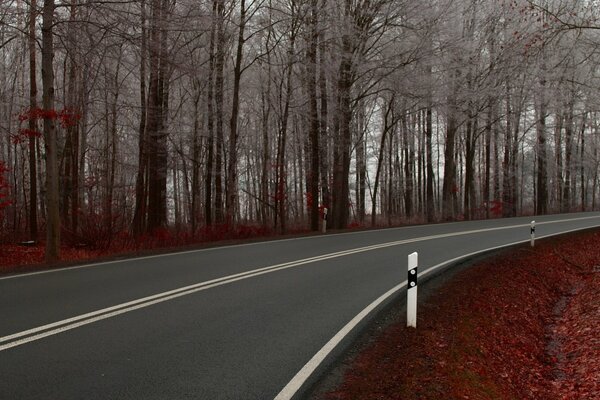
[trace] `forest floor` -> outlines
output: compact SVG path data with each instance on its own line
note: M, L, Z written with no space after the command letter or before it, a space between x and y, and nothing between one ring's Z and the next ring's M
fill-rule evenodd
M412 399L538 399L551 400L600 399L600 231L588 231L537 242L535 248L522 246L499 253L460 271L431 290L419 304L417 329L407 328L402 305L395 305L377 319L393 318L377 329L372 327L332 372L317 387L311 398L327 400Z
M0 243L0 274L21 273L80 264L86 262L99 262L138 256L198 249L210 247L302 236L312 234L306 228L289 229L285 235L279 234L273 229L252 225L237 225L233 228L225 224L201 229L194 235L187 232L177 232L165 229L157 230L150 234L145 234L137 238L127 232L121 232L114 234L110 234L99 229L95 232L87 230L85 235L76 237L66 234L62 234L61 258L59 262L51 265L44 262L46 244L42 241L34 243L5 237Z

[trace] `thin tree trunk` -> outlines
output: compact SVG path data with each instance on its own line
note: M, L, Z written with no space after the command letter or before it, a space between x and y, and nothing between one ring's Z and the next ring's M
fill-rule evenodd
M28 121L30 133L28 139L29 161L29 195L30 199L29 208L29 228L30 240L38 241L37 192L37 176L36 153L36 144L37 136L33 133L37 131L37 120L31 114ZM36 9L37 7L36 0L31 0L29 10L29 28L28 47L29 53L29 78L30 82L29 103L29 107L32 112L37 109L37 89L36 66L36 18L37 14Z
M426 159L427 157L426 166L426 206L427 222L430 223L435 220L435 210L434 187L434 178L435 180L433 165L432 137L433 131L431 102L429 102L426 112Z
M224 29L224 0L216 0L217 4L216 11L217 26L216 27L216 44L215 67L215 90L216 138L215 177L215 197L214 202L215 222L222 223L224 219L223 210L223 186L222 182L224 135L223 126L224 111L223 109L224 93L224 77L225 41L226 41Z
M310 23L310 34L307 52L308 63L307 68L307 78L310 122L309 133L310 148L309 191L311 200L310 209L310 223L312 231L319 231L319 129L319 118L317 104L317 70L316 72L317 62L318 30L318 0L311 0Z
M296 31L293 27L290 34L290 42L288 50L288 59L287 63L285 92L283 110L279 135L277 157L277 173L276 206L279 222L279 228L281 233L285 233L286 229L286 200L287 195L286 156L285 158L287 137L289 113L292 91L292 79L293 61L295 53L295 47ZM292 21L295 17L295 8L292 4Z
M47 115L44 119L44 132L46 155L46 204L47 208L46 227L46 245L45 258L47 263L53 263L60 259L60 229L59 196L58 145L55 120ZM46 113L54 112L55 104L53 60L54 56L53 31L55 0L44 0L42 27L42 72L43 94L43 106Z
M372 203L371 216L371 226L375 226L376 222L377 200L377 195L384 157L384 153L387 134L390 129L394 126L394 123L390 123L390 116L393 109L394 97L392 97L389 102L384 117L384 124L383 131L381 135L381 139L377 166L376 173L374 180L371 203ZM383 204L381 208L383 211Z
M235 214L237 207L237 163L238 156L237 152L238 132L239 96L241 75L243 71L241 67L243 56L243 47L245 42L244 33L246 18L245 0L240 0L240 18L238 40L234 70L234 79L232 107L232 112L230 122L229 155L229 159L227 179L226 218L228 223L235 223Z
M138 130L139 134L138 147L138 166L136 178L136 192L135 209L132 224L132 231L135 236L140 236L145 229L146 223L147 197L147 182L145 178L147 174L147 135L146 131L147 107L146 82L146 58L147 54L146 43L146 9L145 0L141 0L141 46L140 51L141 55L140 66L140 121Z

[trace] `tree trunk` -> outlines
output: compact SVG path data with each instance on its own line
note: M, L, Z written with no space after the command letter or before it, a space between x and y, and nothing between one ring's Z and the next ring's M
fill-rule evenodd
M334 161L332 219L332 227L335 229L342 229L346 228L349 217L349 177L350 161L351 127L352 111L351 104L352 74L352 50L351 39L348 35L344 35L342 49L342 59L339 69L338 92L339 97L338 106L340 122L336 140L334 146Z
M536 202L535 213L539 215L547 214L547 204L548 200L547 185L547 171L546 164L547 160L546 151L546 111L545 88L545 77L543 77L540 82L540 93L539 104L537 108L538 113L537 118L536 130L537 142L537 171L536 194Z
M147 156L148 148L146 128L147 110L146 85L146 57L147 53L146 44L146 9L145 0L141 0L141 46L140 51L141 55L140 66L140 119L138 131L139 132L138 147L138 165L135 190L136 194L134 215L132 223L132 231L135 236L140 236L145 229L146 223L147 198L146 179L148 165L147 164Z
M46 245L45 258L47 263L53 263L60 259L60 228L59 193L58 146L55 120L47 115L43 120L46 156L46 205L47 209L46 226ZM54 11L54 0L44 0L42 28L42 67L43 101L44 110L47 114L54 112L55 102L53 61L54 55L53 37Z
M431 102L429 102L426 112L426 159L427 157L426 166L426 206L427 222L430 223L434 222L435 218L434 182L435 177L434 175L433 164L432 137L433 133L432 114Z
M36 145L37 137L33 132L37 132L37 120L31 115L28 121L30 133L28 139L29 161L29 195L30 199L29 208L29 230L30 240L38 241L37 192ZM31 0L29 10L29 35L28 39L29 61L29 76L30 82L29 105L31 112L37 108L37 89L36 66L36 18L37 14L36 9L37 7L36 0Z
M310 223L312 231L319 231L319 129L319 118L317 104L317 86L316 77L318 35L318 0L311 0L310 25L310 34L307 52L308 63L307 68L307 78L310 122L309 133L310 148L309 191L311 200L310 209Z
M322 202L323 206L329 209L331 208L329 186L329 170L328 166L329 152L329 138L328 125L329 127L328 104L327 75L325 63L326 51L327 51L325 41L321 37L319 44L319 56L320 61L319 76L320 108L320 148L319 161L322 196Z
M288 56L285 80L285 91L283 109L283 114L281 118L279 133L277 153L277 166L276 193L275 197L276 201L276 225L278 218L280 232L285 234L286 228L286 220L287 218L286 211L287 189L286 148L289 113L292 91L292 72L294 64L296 29L293 27L290 33L290 42L287 56ZM294 21L295 15L295 8L292 4L292 21Z
M390 123L390 114L392 114L394 99L393 96L389 102L384 117L384 122L383 131L381 135L381 140L380 144L378 161L377 166L376 173L374 181L371 201L372 205L371 214L371 226L375 226L376 222L377 200L377 195L382 168L383 163L385 146L387 134L390 129L395 125L395 122ZM383 210L383 207L380 208Z
M451 100L446 132L444 156L444 175L442 193L442 220L451 220L454 216L454 202L455 194L457 190L456 185L456 175L455 150L455 138L457 130L457 124L455 112L455 106L453 106L453 100Z
M241 75L243 71L241 68L243 53L243 48L245 40L244 33L246 18L245 0L240 0L240 18L238 40L234 70L234 81L232 107L232 112L230 122L229 157L227 180L226 218L227 223L235 223L235 215L237 208L237 162L238 156L237 152L238 132L239 96Z
M224 29L224 0L216 0L217 4L216 9L216 17L217 21L216 32L215 76L215 96L216 134L216 151L214 175L215 177L215 197L214 202L215 222L222 223L224 219L223 210L223 188L222 179L224 138L223 125L224 109L223 111L224 93L224 72L225 50L226 41Z

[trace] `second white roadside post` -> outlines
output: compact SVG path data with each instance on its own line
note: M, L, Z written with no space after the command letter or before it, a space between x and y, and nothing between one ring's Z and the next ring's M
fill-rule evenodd
M531 221L530 227L531 243L531 247L534 247L535 243L535 221Z
M416 328L417 324L417 279L418 253L414 252L408 255L408 276L407 299L407 327L411 327Z
M327 227L327 219L328 209L325 207L323 210L323 218L322 229L322 233L326 233Z

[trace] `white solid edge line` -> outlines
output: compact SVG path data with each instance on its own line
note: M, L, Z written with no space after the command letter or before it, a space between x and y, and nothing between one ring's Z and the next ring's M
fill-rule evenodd
M148 256L135 257L116 260L93 263L33 272L3 276L0 280L6 280L39 275L101 266L127 262L172 256L189 254L235 248L285 242L289 241L315 239L320 238L371 233L394 230L420 228L430 225L437 226L441 226L468 222L489 221L508 221L516 219L528 218L526 217L515 217L513 218L501 218L485 220L465 221L458 221L436 224L410 225L412 226L372 229L363 231L336 233L324 235L316 235L294 238L267 240L250 243L245 243L232 245L218 246L201 249L178 251ZM565 219L560 219L553 221L538 222L538 225L553 223L569 222L588 219L600 218L600 214L595 216L581 217ZM521 226L522 224L510 226L503 226L489 229L497 229ZM556 214L559 215L570 215L568 214ZM548 215L547 217L552 217L552 215Z
M407 280L391 289L378 298L366 307L333 336L300 370L277 395L273 400L291 400L309 378L324 360L359 323L383 302L398 291L407 285ZM460 260L479 254L524 243L528 243L531 240L527 239L514 242L481 250L450 259L435 265L418 274L418 277L422 277L442 267ZM600 226L600 225L578 228L557 233L548 234L537 238L540 239L561 235L581 230L588 229Z

